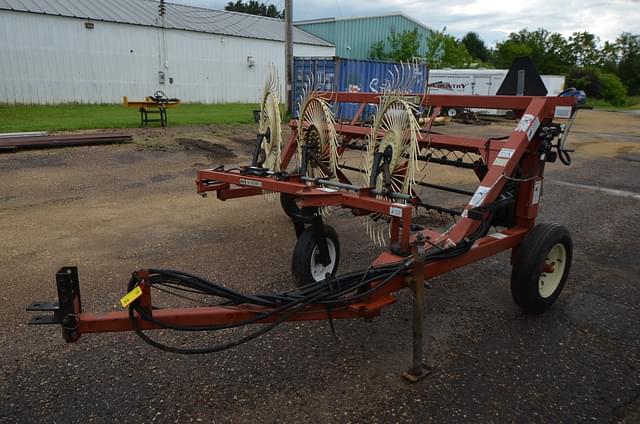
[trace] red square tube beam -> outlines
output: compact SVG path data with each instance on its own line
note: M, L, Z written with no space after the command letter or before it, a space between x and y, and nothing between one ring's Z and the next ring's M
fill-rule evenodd
M228 325L258 318L262 314L272 310L247 304L235 306L224 306L158 309L152 310L152 314L155 319L171 325L180 326L203 326ZM330 313L324 305L311 305L304 309L291 314L286 320L291 321L357 318L372 318L378 316L383 308L395 302L396 298L393 293L406 287L409 283L406 276L400 274L371 295L367 300L332 309ZM496 254L501 251L516 247L528 231L523 228L514 228L478 240L468 252L455 258L439 261L427 262L424 266L425 277L432 278L468 264ZM78 310L76 316L78 320L76 330L78 335L90 333L128 331L133 329L127 310L99 314L82 312ZM385 252L373 264L377 266L394 263L407 259ZM136 315L138 326L143 330L159 329L158 325L142 319ZM269 323L280 319L283 315L275 314L264 319L256 320L256 323ZM147 307L151 306L148 286L143 285L149 300ZM372 286L379 284L374 282Z
M254 190L261 190L272 191L290 194L300 198L305 206L311 207L330 206L341 206L392 217L392 221L400 220L395 224L398 228L391 233L396 236L392 241L400 241L402 250L406 251L409 246L409 240L412 206L398 203L393 203L383 199L378 199L370 194L369 189L364 188L355 193L341 191L307 185L295 177L287 181L280 181L274 178L243 175L237 172L230 172L211 170L199 170L196 182L198 193L223 189L225 198L238 197L254 194ZM237 195L233 194L233 189L229 188L232 184L241 187L237 190L244 190ZM399 233L399 222L402 222L402 231Z
M484 96L452 95L442 95L419 93L412 93L406 95L407 100L423 106L431 106L465 108L484 108L523 111L527 108L532 100L537 98L546 99L551 107L560 106L571 106L575 105L575 100L571 97L545 97L523 96ZM362 103L373 104L380 104L381 93L328 92L323 94L325 99L334 102Z

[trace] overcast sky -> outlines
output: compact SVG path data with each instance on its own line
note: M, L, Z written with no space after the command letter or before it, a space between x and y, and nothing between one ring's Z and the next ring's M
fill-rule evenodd
M298 20L331 17L363 16L400 11L431 28L439 30L446 26L448 33L461 38L468 31L477 31L489 46L504 39L510 33L526 27L532 29L540 27L569 36L572 32L586 30L597 35L603 40L613 40L623 31L640 33L640 0L466 0L308 0L294 0L294 19ZM174 3L186 4L222 10L229 0L167 0ZM267 3L276 5L279 10L283 8L284 0L268 0Z

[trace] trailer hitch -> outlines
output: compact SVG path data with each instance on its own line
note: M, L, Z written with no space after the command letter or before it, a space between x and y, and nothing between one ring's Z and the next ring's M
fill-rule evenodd
M78 273L77 267L62 267L56 274L56 281L58 296L58 302L34 302L27 307L27 311L36 312L53 312L53 315L35 315L28 325L47 325L58 324L62 325L64 340L68 342L74 342L78 340L80 335L77 331L79 324L78 315L82 312Z

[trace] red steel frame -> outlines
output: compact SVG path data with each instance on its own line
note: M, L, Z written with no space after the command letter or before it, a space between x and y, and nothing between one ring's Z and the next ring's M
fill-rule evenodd
M420 264L412 276L400 275L372 293L366 302L360 302L330 310L331 318L373 317L379 315L382 308L396 301L394 293L416 281L437 276L508 249L516 249L533 226L538 210L539 191L545 163L540 156L540 139L535 130L550 123L556 113L556 107L575 107L575 100L571 97L544 97L411 95L422 106L512 109L522 117L519 126L506 140L496 140L435 134L421 134L420 145L479 153L485 160L488 170L480 176L480 186L488 188L479 203L466 205L465 212L475 207L489 204L498 198L509 176L520 166L521 174L529 176L520 183L516 206L516 226L501 232L479 238L468 251L454 258ZM391 243L399 243L401 254L409 254L421 244L422 237L439 245L460 243L477 229L480 222L465 215L444 235L429 229L411 232L411 213L414 206L379 199L371 195L371 188L364 187L356 192L335 191L304 182L295 174L286 180L244 174L238 170L230 171L205 169L198 172L196 181L198 193L217 192L217 197L223 200L260 194L263 190L290 194L300 198L303 206L340 206L353 209L358 213L376 213L391 216ZM137 271L143 291L141 306L149 309L154 317L168 324L195 326L238 323L256 317L271 309L247 305L184 308L151 310L151 297L147 271ZM64 329L66 341L76 341L81 334L133 330L127 311L96 314L81 311L79 296L73 307L74 327ZM376 93L326 93L327 98L333 101L376 104L381 100ZM330 318L327 309L321 305L313 305L291 315L288 320L322 320ZM357 115L349 124L338 124L337 131L347 138L363 138L371 129L356 124ZM283 151L281 169L286 169L296 148L295 122L291 122L292 132ZM374 267L396 263L406 257L387 251L374 260ZM137 317L137 324L142 329L159 328L154 324ZM501 151L510 153L501 161L495 161ZM281 315L273 315L261 322L276 321Z

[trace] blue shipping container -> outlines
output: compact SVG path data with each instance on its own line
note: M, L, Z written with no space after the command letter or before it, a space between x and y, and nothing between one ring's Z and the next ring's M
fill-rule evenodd
M323 91L366 92L379 92L383 86L401 67L400 63L367 60L345 59L334 57L294 57L294 86L292 91L294 116L298 115L300 105L305 84L311 79L315 89ZM347 103L338 103L336 113L336 120L352 120L361 104ZM428 69L426 64L419 64L416 79L412 92L417 93L424 93L428 79ZM365 118L375 112L375 105L368 105L362 117Z

